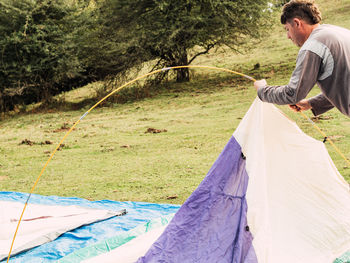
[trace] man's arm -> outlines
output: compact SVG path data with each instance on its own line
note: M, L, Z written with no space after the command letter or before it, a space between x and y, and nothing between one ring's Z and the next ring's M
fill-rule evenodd
M316 96L309 99L308 101L311 107L311 110L315 116L319 115L333 108L334 107L332 104L323 94L320 94Z
M264 82L257 82L256 88L257 86L258 95L261 100L265 102L273 103L281 105L290 104L295 104L306 97L317 81L322 61L321 57L310 51L306 50L302 50L299 54L297 60L296 68L293 72L292 76L288 85L280 86L274 86L260 85Z

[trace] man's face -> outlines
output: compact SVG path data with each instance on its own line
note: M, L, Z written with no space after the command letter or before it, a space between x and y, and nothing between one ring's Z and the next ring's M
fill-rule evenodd
M287 35L288 39L291 39L293 43L297 45L299 47L301 47L305 41L305 37L302 30L301 25L302 24L298 23L300 21L293 20L289 22L287 22L284 26L285 30L287 31Z

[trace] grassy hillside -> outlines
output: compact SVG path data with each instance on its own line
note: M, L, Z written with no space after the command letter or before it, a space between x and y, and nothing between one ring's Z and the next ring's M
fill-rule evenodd
M182 203L197 186L204 177L219 154L256 96L252 83L223 72L208 70L191 70L192 82L183 84L170 82L160 88L159 92L150 98L136 102L95 109L83 120L64 142L64 146L54 157L40 180L35 193L48 195L75 196L91 199L104 199L175 203ZM29 192L47 159L69 127L73 125L89 107L76 110L54 110L16 115L3 119L0 123L0 190ZM276 19L276 27L271 30L271 34L253 49L244 54L238 55L227 49L218 50L198 59L195 64L222 67L244 72L257 78L267 78L269 84L283 84L287 82L293 69L298 49L286 38L286 34ZM333 109L316 122L327 134L332 137L339 148L350 158L350 120ZM318 1L324 17L324 22L335 24L350 28L350 0L336 0L334 1ZM308 134L321 141L323 137L305 120L299 115L290 111L285 107L279 107ZM97 84L93 84L65 95L67 102L76 102L92 96L94 88ZM342 175L350 182L350 172L344 160L327 144L331 156ZM149 128L158 129L159 133L147 132ZM258 62L260 66L258 70L253 68ZM318 93L316 87L312 94Z

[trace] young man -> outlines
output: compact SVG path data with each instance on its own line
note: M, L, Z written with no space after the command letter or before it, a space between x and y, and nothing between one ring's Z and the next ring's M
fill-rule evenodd
M282 86L268 86L264 79L255 82L254 85L257 90L259 98L263 101L282 105L287 104L295 111L306 110L311 109L314 115L319 115L335 107L344 114L350 117L350 30L332 25L320 24L321 18L321 14L317 6L310 0L292 0L284 5L281 17L281 22L284 26L287 32L287 37L293 41L297 46L301 47L298 55L295 69L291 77L289 84ZM309 99L304 99L316 83L320 88L322 93Z

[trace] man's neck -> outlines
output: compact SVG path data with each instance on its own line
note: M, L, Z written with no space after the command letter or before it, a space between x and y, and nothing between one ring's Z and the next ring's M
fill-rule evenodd
M304 25L305 38L303 42L304 44L305 42L310 36L314 29L315 29L321 24L317 24L311 25L308 24Z
M321 24L316 24L312 25L308 25L306 26L307 38L310 36L314 29L315 29Z

